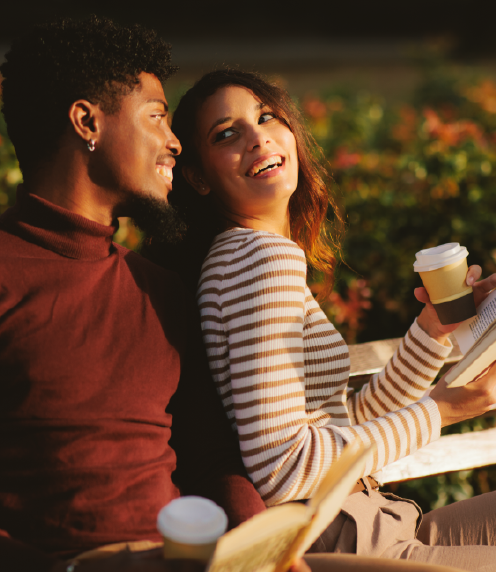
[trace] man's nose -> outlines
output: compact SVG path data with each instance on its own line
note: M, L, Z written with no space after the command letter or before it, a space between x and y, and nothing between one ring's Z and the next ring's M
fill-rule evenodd
M166 147L171 153L172 154L176 156L180 154L182 150L181 144L170 128L169 126L168 129Z

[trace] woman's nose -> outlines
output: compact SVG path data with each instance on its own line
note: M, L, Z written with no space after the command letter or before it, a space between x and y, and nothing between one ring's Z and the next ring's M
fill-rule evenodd
M248 144L248 148L250 151L258 148L262 148L271 140L267 135L266 131L258 125L252 127L249 133Z

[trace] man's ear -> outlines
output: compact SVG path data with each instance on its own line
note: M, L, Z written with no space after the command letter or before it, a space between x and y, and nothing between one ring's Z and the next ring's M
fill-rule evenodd
M211 189L202 177L199 171L196 167L188 166L184 166L182 169L182 173L184 177L191 186L201 195L205 195L209 194Z
M78 135L83 139L85 143L89 143L92 139L93 143L97 143L99 137L101 125L100 124L100 120L102 112L98 106L89 102L89 101L81 99L74 102L69 109L69 118L77 135Z

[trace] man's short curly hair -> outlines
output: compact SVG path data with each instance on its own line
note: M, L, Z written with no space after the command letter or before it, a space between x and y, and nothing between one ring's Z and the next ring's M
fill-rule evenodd
M74 100L83 99L99 104L105 113L110 114L119 111L121 98L139 86L139 74L143 72L154 74L162 83L177 69L170 65L170 46L153 31L137 25L127 28L118 25L108 19L92 16L88 19L80 21L65 19L33 28L26 36L13 43L0 70L3 77L2 88L3 110L9 135L15 147L18 159L25 178L55 151L62 135L69 124L68 111Z

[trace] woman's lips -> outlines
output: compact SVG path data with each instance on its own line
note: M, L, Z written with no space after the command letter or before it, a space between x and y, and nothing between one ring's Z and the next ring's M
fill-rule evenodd
M246 174L246 176L253 177L257 177L276 169L282 166L284 162L284 158L279 155L273 155L269 157L261 160L254 163Z

